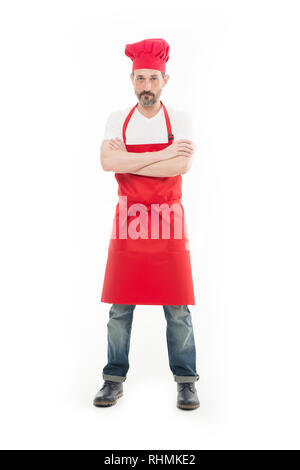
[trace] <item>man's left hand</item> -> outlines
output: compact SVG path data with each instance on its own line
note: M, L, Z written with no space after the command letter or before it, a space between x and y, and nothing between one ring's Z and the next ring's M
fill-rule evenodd
M126 147L123 141L119 138L109 139L109 146L113 149L118 149L120 150L127 151Z

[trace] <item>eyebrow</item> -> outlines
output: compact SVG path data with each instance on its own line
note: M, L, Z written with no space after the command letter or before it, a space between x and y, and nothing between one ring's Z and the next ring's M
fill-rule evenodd
M159 75L155 74L152 74L151 77L156 77ZM144 77L144 75L138 74L137 77Z

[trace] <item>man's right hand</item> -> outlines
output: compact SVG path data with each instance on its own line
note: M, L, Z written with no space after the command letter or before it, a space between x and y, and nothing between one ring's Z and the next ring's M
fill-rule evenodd
M191 157L194 153L195 150L193 142L189 140L185 139L180 139L176 141L175 141L164 149L160 151L163 160L166 160L174 157L179 156Z

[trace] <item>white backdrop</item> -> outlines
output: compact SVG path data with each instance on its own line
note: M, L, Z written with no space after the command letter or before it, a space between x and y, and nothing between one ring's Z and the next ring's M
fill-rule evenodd
M296 1L177 1L127 2L73 1L1 1L0 18L1 56L0 92L1 96L1 325L0 336L1 371L0 434L2 449L198 449L299 448L298 425L300 416L299 397L299 185L299 74L299 6ZM189 413L176 408L176 385L169 369L163 309L159 306L137 306L134 315L128 377L124 385L124 396L111 409L94 408L91 401L102 384L102 369L106 362L106 328L109 305L100 302L110 231L117 198L117 185L113 174L100 169L99 151L107 115L114 110L137 103L129 76L133 62L124 54L125 44L151 37L164 37L171 46L167 69L170 79L161 96L164 103L192 112L198 148L191 171L183 177L183 200L188 224L196 300L196 305L191 307L200 379L196 384L201 407Z

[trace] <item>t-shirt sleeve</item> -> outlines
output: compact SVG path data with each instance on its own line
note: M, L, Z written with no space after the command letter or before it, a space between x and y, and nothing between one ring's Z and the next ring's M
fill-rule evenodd
M185 139L187 139L193 141L195 140L195 134L193 125L193 121L190 114L186 111L181 110L181 111L177 113L176 120L176 124L174 136L174 140Z
M121 121L120 117L120 113L116 112L112 112L108 117L105 126L103 139L110 139L119 137L119 138L123 140L122 131Z

